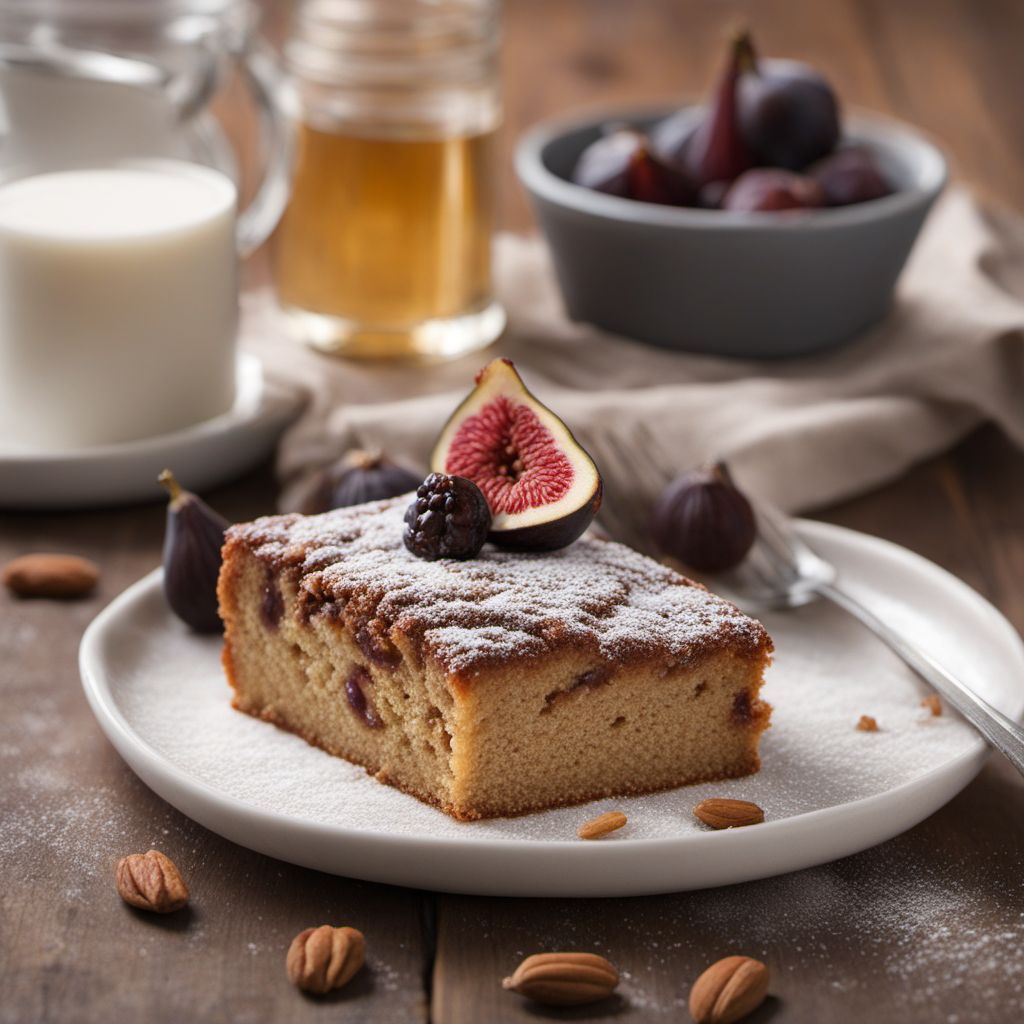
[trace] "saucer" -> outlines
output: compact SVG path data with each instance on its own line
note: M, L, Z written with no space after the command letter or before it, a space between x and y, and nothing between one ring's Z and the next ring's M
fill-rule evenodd
M234 406L226 413L193 426L164 435L124 443L64 451L46 452L0 447L0 509L68 509L151 501L165 497L156 476L170 466L185 486L200 491L229 480L270 456L283 430L298 414L304 401L299 394L264 379L259 359L251 355L240 355L238 363L237 397Z

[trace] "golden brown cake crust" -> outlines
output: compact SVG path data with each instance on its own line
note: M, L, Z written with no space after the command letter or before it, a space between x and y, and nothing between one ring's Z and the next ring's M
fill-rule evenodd
M229 530L218 589L225 626L224 666L239 710L276 724L329 752L365 767L373 776L462 820L523 813L611 796L640 795L695 782L741 776L759 769L758 742L771 713L758 696L772 644L760 625L676 573L617 544L584 540L563 551L541 555L511 554L488 549L474 561L429 563L416 559L401 545L403 498L305 519L292 516L268 518Z
M603 663L619 665L658 661L671 668L692 664L723 648L753 660L768 658L772 644L762 625L673 570L616 543L586 538L563 550L541 554L510 553L488 547L475 560L426 562L411 555L402 545L403 514L409 499L405 497L307 517L295 515L267 517L229 529L225 551L225 567L242 551L251 552L273 573L296 581L304 616L326 615L349 627L372 662L386 664L400 642L437 663L457 686L469 684L478 673L507 665L528 666L569 648L584 651Z

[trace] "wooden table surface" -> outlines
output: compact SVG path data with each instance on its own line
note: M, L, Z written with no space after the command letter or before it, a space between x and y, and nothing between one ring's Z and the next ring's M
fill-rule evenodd
M75 651L83 628L104 603L158 563L164 511L154 505L77 514L0 515L0 561L29 550L68 550L94 558L103 568L97 595L78 603L19 602L0 594L0 765L0 1022L356 1021L485 1024L538 1020L684 1021L688 985L705 964L739 951L766 959L773 971L772 998L751 1020L773 1022L1010 1021L1024 1016L1024 782L996 758L956 800L909 833L857 856L790 876L724 889L640 899L520 900L445 896L336 878L290 866L239 848L196 825L150 793L122 762L92 720L80 688ZM828 72L849 103L893 112L942 138L960 176L991 197L1024 208L1023 5L1013 0L829 0L761 0L747 12L765 51L807 58ZM700 0L510 0L507 21L507 148L523 126L548 113L611 102L661 101L700 90L719 60L718 39L740 7ZM975 587L1024 629L1024 458L990 428L981 428L947 456L931 460L892 485L821 513L822 518L894 540L941 564ZM622 996L593 1010L545 1012L501 991L499 981L528 952L561 948L596 949L623 970ZM367 933L370 967L345 992L321 1002L300 997L284 979L283 954L297 930L323 921L352 924ZM129 910L114 895L111 869L119 854L159 846L181 866L193 888L192 910L163 920ZM266 467L208 496L232 520L272 509L275 485ZM504 161L505 221L526 228L528 215ZM266 0L277 28L288 5Z

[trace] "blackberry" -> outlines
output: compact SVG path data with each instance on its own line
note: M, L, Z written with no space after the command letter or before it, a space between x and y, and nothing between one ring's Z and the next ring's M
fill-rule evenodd
M491 527L491 513L485 497L478 487L468 478L432 472L417 489L415 499L406 512L403 541L408 550L418 557L428 560L444 558L467 559L475 557L484 545Z

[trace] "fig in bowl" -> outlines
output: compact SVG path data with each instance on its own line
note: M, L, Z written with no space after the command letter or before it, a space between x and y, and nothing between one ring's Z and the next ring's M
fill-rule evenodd
M745 172L732 183L721 202L721 209L744 212L763 212L781 210L812 209L826 205L822 187L815 179L777 168L756 168Z
M851 146L834 152L811 167L807 173L820 185L826 205L831 206L845 206L880 198L892 193L892 188L873 153L864 147Z
M583 151L600 137L607 121L627 122L649 136L669 117L700 122L705 110L698 106L683 111L662 108L609 111L605 116L541 124L525 134L517 147L516 166L550 250L568 315L628 338L672 349L747 358L777 358L832 349L856 336L887 313L897 280L928 213L945 184L947 167L939 150L917 130L877 115L846 115L841 149L799 173L818 184L826 205L765 211L661 205L597 192L574 183L571 177ZM844 193L855 172L833 163L848 149L868 154L887 193L847 205ZM696 202L720 207L733 185L700 188ZM858 169L864 195L868 174Z
M748 31L743 31L733 38L721 73L705 106L696 117L690 108L682 108L646 129L622 124L607 124L604 135L582 150L571 177L576 184L612 195L660 204L754 212L813 208L824 204L817 182L792 177L833 153L842 135L839 101L827 78L804 62L760 59ZM828 179L835 177L843 199L834 206L866 201L888 193L890 188L851 188L843 183L862 166L855 157L824 165ZM884 183L884 172L875 164L873 175Z
M738 85L738 107L742 134L753 155L755 165L800 171L835 148L841 136L839 105L836 93L824 76L805 63L788 60L761 60L754 54L749 36L745 36L747 55Z
M749 36L743 32L732 44L727 61L701 118L696 120L684 110L658 124L651 134L651 150L666 164L680 168L689 174L698 190L717 184L729 183L754 165L754 157L741 129L739 103L739 90L741 78L754 58Z
M696 196L695 184L686 174L652 152L644 135L628 128L610 126L604 135L589 146L581 156L573 172L573 180L584 187L608 194L650 202L671 205L688 205Z

